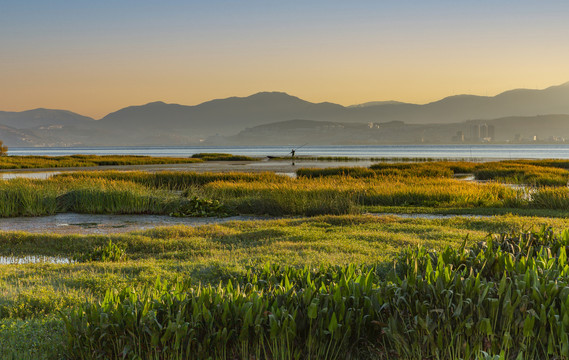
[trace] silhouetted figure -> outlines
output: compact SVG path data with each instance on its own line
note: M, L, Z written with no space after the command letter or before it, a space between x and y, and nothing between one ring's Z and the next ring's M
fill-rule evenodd
M293 166L295 165L294 161L295 153L295 149L292 149L290 154L291 154L292 167Z

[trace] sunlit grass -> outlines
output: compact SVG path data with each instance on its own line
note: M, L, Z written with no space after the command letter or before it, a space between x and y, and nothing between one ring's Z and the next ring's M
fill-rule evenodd
M128 258L119 262L107 262L95 261L60 265L47 263L20 265L0 265L0 319L27 319L32 329L36 320L87 303L93 304L101 300L109 288L120 290L130 288L139 290L152 285L159 279L173 283L178 279L191 280L192 284L205 283L214 284L245 276L250 269L260 269L268 263L295 267L346 266L353 263L363 267L381 263L386 272L402 249L420 245L441 250L448 245L456 248L466 239L469 244L475 244L485 239L488 233L535 229L543 225L565 228L569 226L569 220L531 217L503 216L489 218L403 219L391 216L345 215L258 221L234 222L196 227L177 226L152 229L128 234L104 235L74 235L32 234L21 232L0 233L0 256L12 255L17 256L38 255L71 257L78 253L89 253L111 241L125 249ZM50 337L39 328L40 348L50 341L61 341L61 337ZM23 348L22 341L15 341L15 335L9 335L10 348ZM28 337L27 327L18 326L9 331Z
M192 163L201 162L202 160L194 158L158 157L146 156L122 155L71 155L69 156L4 156L0 157L0 169L19 169L42 168L82 167L110 166L113 165L141 165L164 164L169 164Z

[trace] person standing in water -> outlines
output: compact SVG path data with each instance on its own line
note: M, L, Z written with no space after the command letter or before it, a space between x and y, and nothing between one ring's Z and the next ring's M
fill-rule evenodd
M295 153L295 149L292 149L290 154L291 154L292 167L293 166L295 165L294 161Z

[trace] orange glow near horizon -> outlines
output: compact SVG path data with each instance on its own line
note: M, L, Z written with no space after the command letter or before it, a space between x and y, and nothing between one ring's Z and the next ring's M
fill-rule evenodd
M122 6L106 1L91 6L95 9L71 8L67 2L57 1L40 9L60 22L40 18L40 10L15 7L0 17L0 32L17 36L0 38L0 111L22 111L40 107L67 110L98 119L123 107L157 101L187 105L195 105L209 100L234 96L246 96L262 91L281 91L311 102L327 101L345 105L376 101L394 100L421 104L458 94L491 96L515 88L544 88L569 81L569 49L566 45L569 29L564 14L565 4L545 4L522 1L515 10L504 4L482 1L479 6L440 1L427 4L416 1L414 5L382 4L366 1L356 5L333 1L321 4L268 5L261 3L245 5L216 1L206 5L191 4L153 8L151 2L141 1L146 5L131 9L132 19L109 15L110 7ZM23 24L24 15L37 17Z

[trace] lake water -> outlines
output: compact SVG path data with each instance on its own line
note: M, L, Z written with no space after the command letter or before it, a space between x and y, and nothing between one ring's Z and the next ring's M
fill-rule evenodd
M524 144L522 145L384 145L370 146L366 145L334 146L251 146L187 147L78 147L56 148L41 148L37 147L23 148L12 147L8 150L10 155L37 155L58 156L78 154L109 155L143 155L158 156L187 157L200 152L213 152L252 156L287 156L293 147L297 149L296 156L322 156L370 158L375 157L398 158L426 158L475 160L480 159L517 159L521 158L536 159L548 158L569 159L569 145L537 144Z

